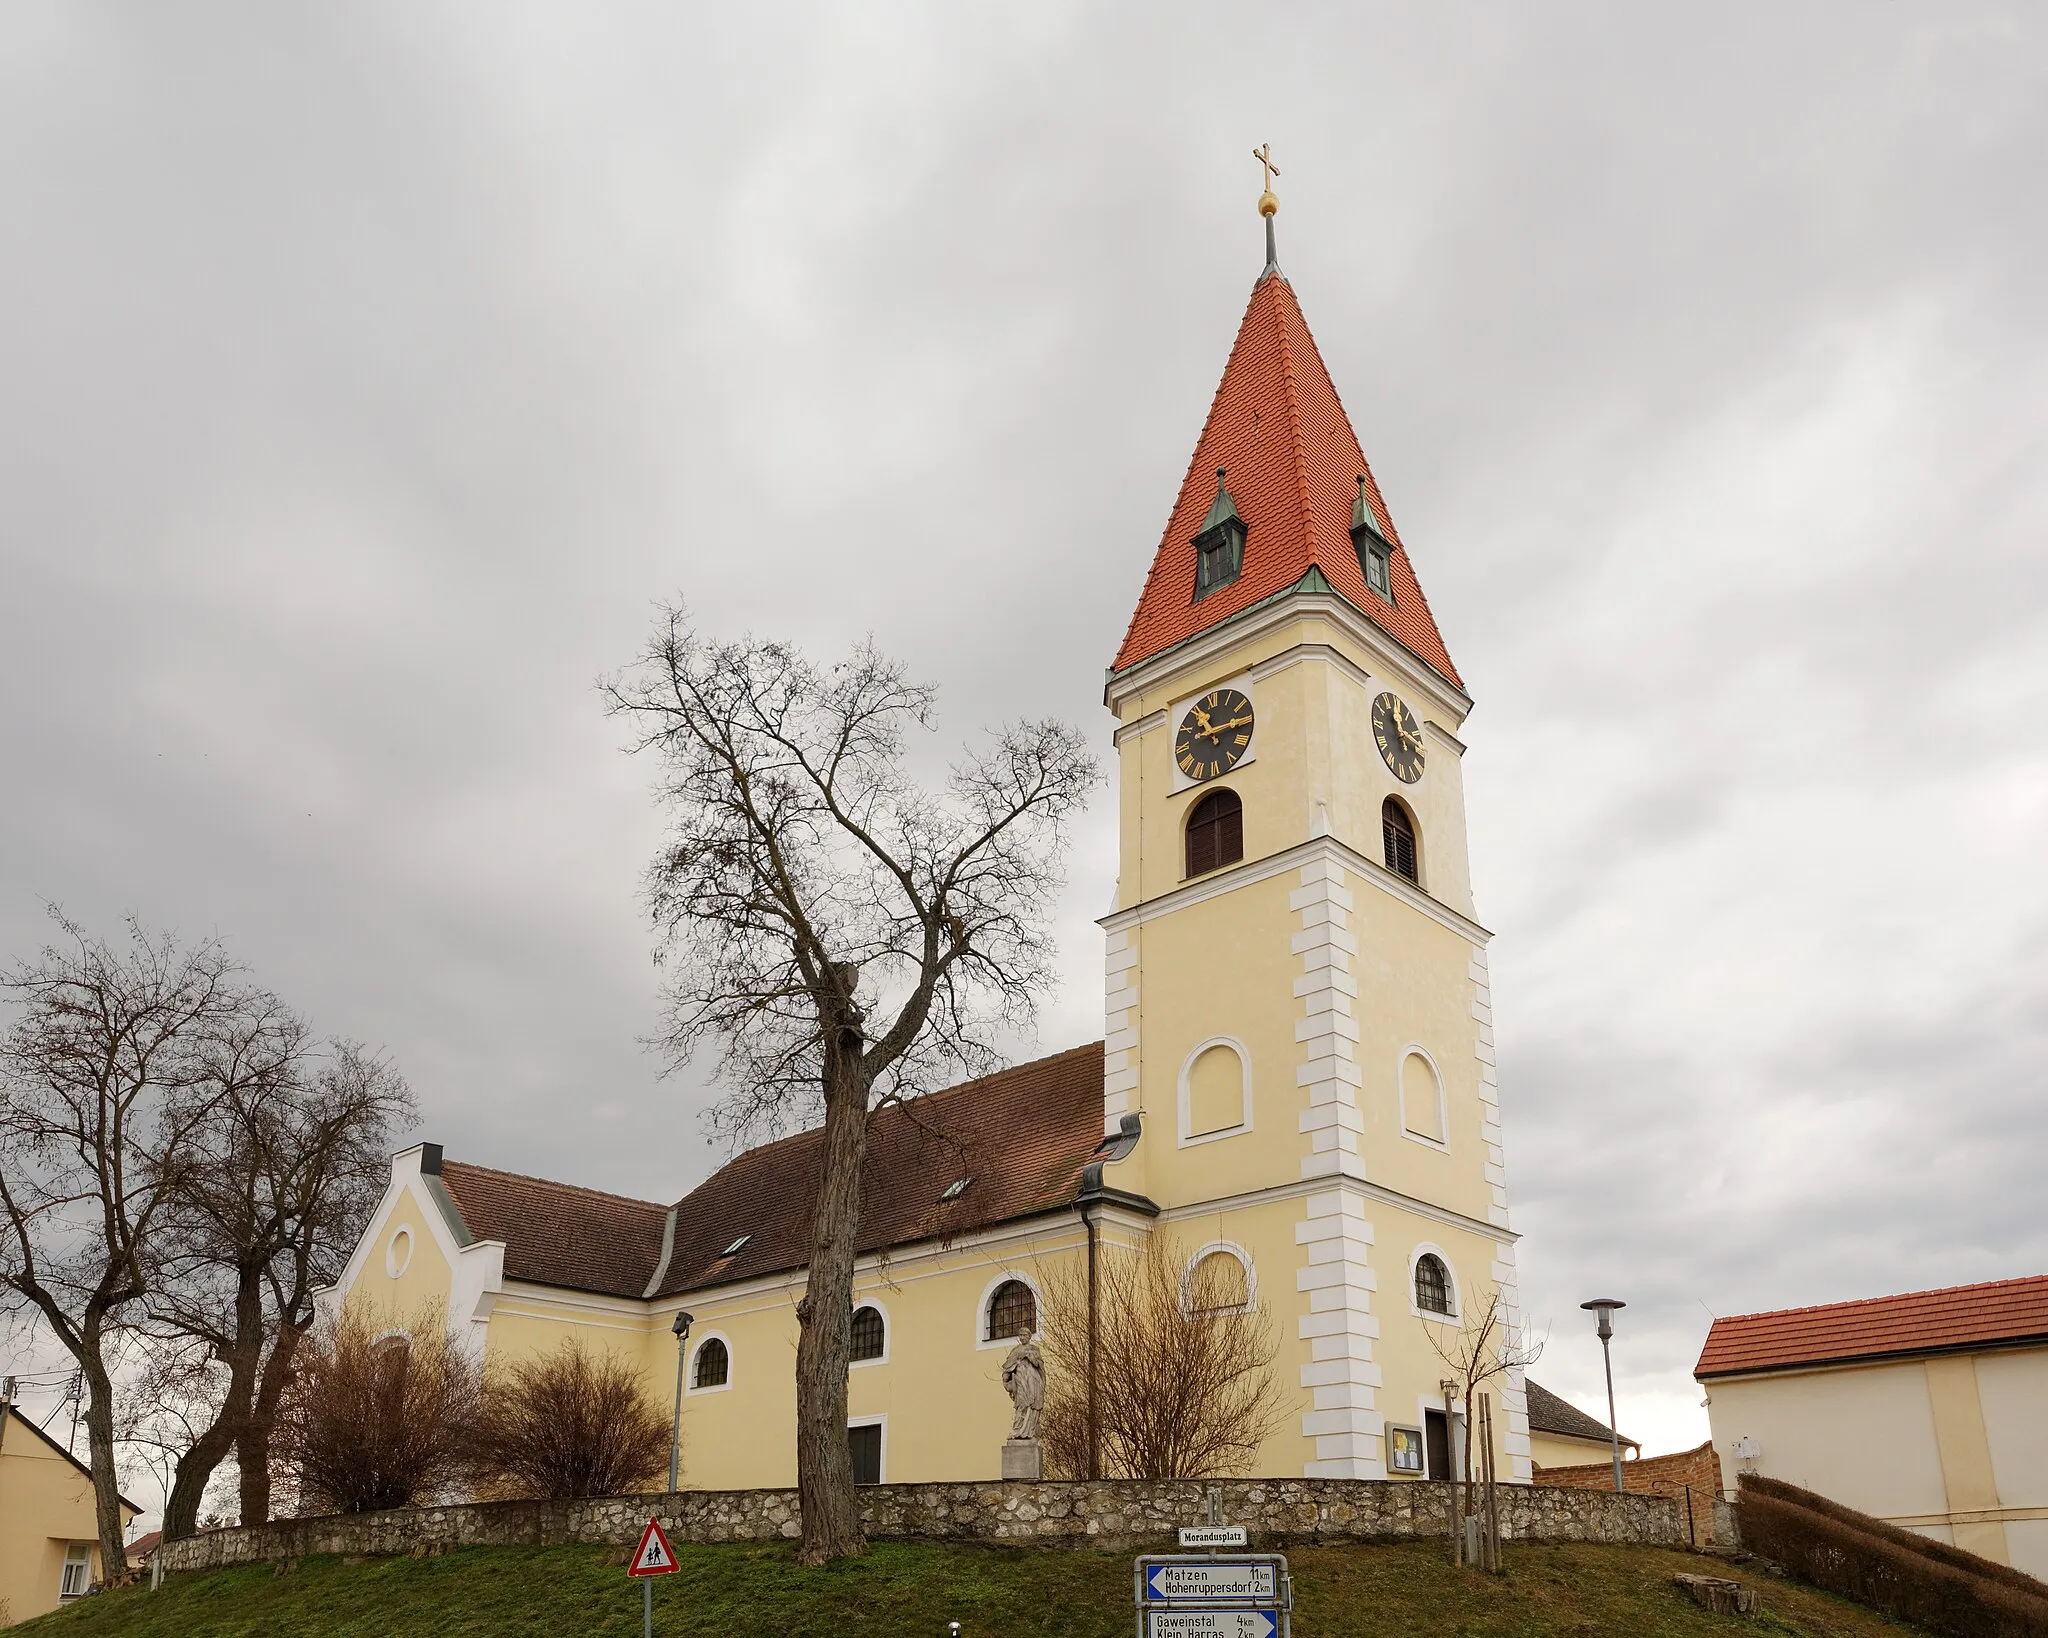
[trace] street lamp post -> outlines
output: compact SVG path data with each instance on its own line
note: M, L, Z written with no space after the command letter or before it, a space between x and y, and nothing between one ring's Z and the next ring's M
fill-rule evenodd
M676 1492L679 1480L680 1434L680 1415L683 1392L687 1337L694 1317L687 1311L679 1311L672 1325L672 1330L677 1340L678 1354L668 1490L672 1494Z
M1624 1491L1623 1469L1616 1418L1610 1347L1612 1332L1611 1316L1614 1311L1626 1306L1622 1300L1603 1298L1581 1303L1582 1309L1593 1311L1597 1314L1598 1338L1602 1341L1609 1411L1614 1487L1617 1492Z

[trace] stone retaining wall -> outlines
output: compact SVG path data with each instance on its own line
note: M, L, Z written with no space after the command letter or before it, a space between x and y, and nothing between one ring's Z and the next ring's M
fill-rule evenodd
M1204 1518L1206 1494L1216 1492L1224 1520L1249 1526L1256 1547L1315 1541L1408 1539L1448 1535L1448 1484L1430 1482L1302 1479L1218 1481L982 1482L868 1487L860 1491L862 1524L871 1539L990 1540L1056 1546L1171 1549L1175 1526ZM162 1544L157 1555L168 1572L323 1555L395 1555L469 1545L631 1545L652 1513L676 1542L773 1541L799 1535L797 1493L792 1489L664 1494L579 1501L508 1501L287 1520L253 1528L217 1530ZM1503 1539L1686 1545L1683 1509L1664 1498L1520 1485L1501 1485L1499 1499Z

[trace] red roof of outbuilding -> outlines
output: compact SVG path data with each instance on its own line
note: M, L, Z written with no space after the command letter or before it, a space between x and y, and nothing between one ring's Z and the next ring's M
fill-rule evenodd
M1452 684L1463 687L1289 283L1271 271L1257 283L1113 671L1122 671L1297 583L1313 566L1342 596ZM1241 578L1195 602L1196 535L1214 497L1218 467L1248 529ZM1365 474L1370 505L1387 541L1392 545L1393 606L1367 588L1349 530L1360 475Z
M2037 1276L1859 1301L1716 1319L1694 1371L1697 1379L1779 1369L1907 1355L2013 1345L2036 1340L2048 1345L2048 1276Z

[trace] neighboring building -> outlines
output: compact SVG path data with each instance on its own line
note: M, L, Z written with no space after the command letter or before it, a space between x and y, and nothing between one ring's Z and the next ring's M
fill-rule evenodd
M1612 1458L1613 1441L1608 1426L1530 1379L1525 1384L1532 1459L1537 1469L1574 1466ZM1624 1436L1619 1440L1625 1460L1636 1456L1640 1450L1638 1442Z
M1519 1326L1495 1070L1486 943L1471 901L1459 738L1471 705L1290 286L1268 257L1105 687L1120 774L1120 874L1106 938L1106 1039L878 1115L870 1144L858 1272L849 1436L863 1480L993 1478L1011 1416L998 1368L1013 1335L1035 1330L1049 1272L1079 1266L1092 1231L1115 1247L1171 1232L1193 1262L1223 1258L1238 1291L1274 1316L1288 1413L1258 1452L1259 1474L1375 1477L1451 1445L1438 1409L1442 1361L1430 1344L1496 1295ZM664 1404L678 1369L671 1320L690 1311L683 1430L689 1483L710 1488L793 1483L793 1369L817 1132L748 1151L675 1204L638 1201L445 1160L434 1144L406 1151L336 1293L400 1322L424 1299L446 1302L449 1324L492 1358L524 1357L576 1335L631 1356ZM1526 1481L1532 1456L1519 1370L1498 1385L1499 1470Z
M23 1621L84 1595L100 1576L94 1491L89 1469L12 1404L0 1402L0 1625ZM123 1498L121 1505L124 1529L141 1510Z
M1744 1470L1784 1480L1864 1512L2041 1577L2048 1577L2048 1277L2033 1277L1862 1301L1715 1320L1694 1374L1708 1390L1711 1428L1727 1486Z

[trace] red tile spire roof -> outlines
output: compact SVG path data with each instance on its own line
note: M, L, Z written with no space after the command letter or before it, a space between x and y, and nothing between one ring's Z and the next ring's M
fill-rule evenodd
M1344 598L1447 680L1463 689L1382 497L1288 282L1271 268L1256 285L1113 671L1122 671L1294 585L1313 568ZM1196 535L1216 494L1218 467L1248 529L1241 577L1195 601ZM1361 473L1379 530L1392 546L1393 606L1368 589L1349 531Z
M1845 1303L1721 1318L1714 1321L1694 1372L1696 1380L1759 1371L1909 1355L2048 1343L2048 1277L2036 1276Z

